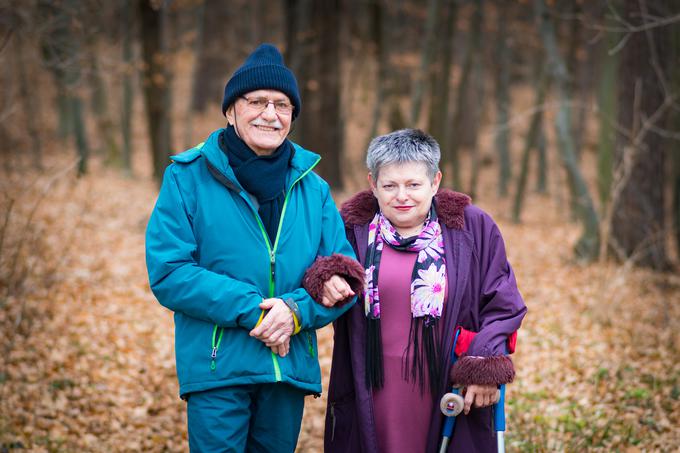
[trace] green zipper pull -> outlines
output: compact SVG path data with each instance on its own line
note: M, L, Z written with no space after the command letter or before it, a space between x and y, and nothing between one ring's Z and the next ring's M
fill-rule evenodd
M224 332L224 328L219 328L220 332L218 337L217 335L218 327L216 324L213 329L212 340L211 363L210 366L211 371L215 371L216 367L216 360L217 354Z
M315 355L314 351L312 338L310 333L306 331L308 343L308 351L310 355L310 356L314 357Z
M275 278L275 251L272 249L270 252L270 268L272 280L272 282Z

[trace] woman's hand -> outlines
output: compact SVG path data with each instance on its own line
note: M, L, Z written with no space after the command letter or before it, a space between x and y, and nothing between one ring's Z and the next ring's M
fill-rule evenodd
M327 307L332 307L337 303L347 298L355 295L350 286L344 278L337 275L332 275L324 284L321 304Z
M250 335L265 343L265 345L283 357L287 354L289 345L289 340L294 330L294 325L293 314L284 301L278 298L270 298L262 301L258 307L264 310L269 310L260 324L250 331Z
M467 416L474 402L474 407L479 408L489 406L496 403L499 399L500 393L496 385L468 385L464 391L464 412Z

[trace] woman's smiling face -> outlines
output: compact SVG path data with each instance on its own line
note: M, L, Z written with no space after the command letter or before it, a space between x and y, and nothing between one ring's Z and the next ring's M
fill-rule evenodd
M283 142L289 134L292 121L292 112L288 114L277 113L273 103L269 103L264 110L259 111L250 107L245 99L265 98L273 102L282 101L290 103L290 99L282 92L274 90L263 89L250 92L239 98L230 106L226 113L227 121L235 127L237 135L258 155L268 155L274 152Z
M370 173L368 177L371 188L378 201L382 213L392 224L402 236L408 236L419 233L422 226L429 212L433 197L437 192L441 178L441 172L437 172L432 181L427 174L427 166L421 162L407 162L386 165L380 168L377 180Z

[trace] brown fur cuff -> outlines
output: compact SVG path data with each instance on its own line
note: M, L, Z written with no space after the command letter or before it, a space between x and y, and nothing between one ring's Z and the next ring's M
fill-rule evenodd
M364 267L356 260L340 254L334 254L327 257L318 257L306 272L303 281L303 286L316 302L320 303L322 299L324 283L331 277L336 274L344 278L348 283L356 295L362 294L364 287ZM337 303L336 306L341 306L350 301L351 297Z
M509 383L513 381L515 374L514 366L509 356L501 355L502 356L482 357L463 356L451 367L450 374L450 379L452 384L457 387L471 385L499 385Z

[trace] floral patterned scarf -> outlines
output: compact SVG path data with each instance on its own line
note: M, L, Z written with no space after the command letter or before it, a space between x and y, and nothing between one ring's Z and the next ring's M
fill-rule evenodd
M404 378L409 381L418 381L422 393L424 386L424 364L428 367L430 391L434 394L439 389L441 362L436 324L442 315L447 278L443 236L433 203L430 213L421 232L416 236L402 238L388 219L379 211L369 225L368 246L365 265L366 283L364 294L364 309L367 320L367 330L366 379L368 387L381 388L384 382L383 360L380 327L380 300L378 280L382 251L385 244L399 251L418 252L411 278L410 296L412 317L408 343L408 347L404 352L402 367Z

